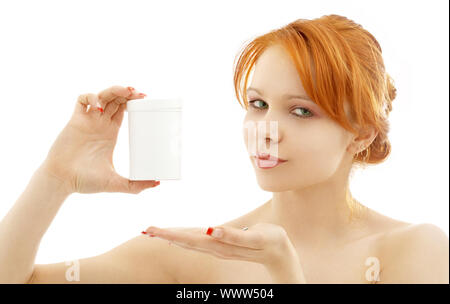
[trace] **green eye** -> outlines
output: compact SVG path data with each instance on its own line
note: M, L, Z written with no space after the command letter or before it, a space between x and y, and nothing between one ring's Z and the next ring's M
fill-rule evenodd
M295 108L294 111L297 110L301 110L300 113L301 114L297 116L312 116L312 112L306 108L300 107L299 108ZM293 114L296 115L298 114Z
M294 109L294 111L299 110L298 112L300 112L298 114L294 112L294 113L291 114L293 115L300 118L308 118L314 116L314 114L308 108L302 107L298 107ZM253 101L249 101L250 107L251 107L257 110L262 110L267 108L267 104L264 101L260 100L251 100Z
M260 100L252 100L254 101L250 101L249 104L251 104L251 106L255 108L260 109L260 106L256 106L253 104L258 104L258 102L261 103L265 104L266 103Z

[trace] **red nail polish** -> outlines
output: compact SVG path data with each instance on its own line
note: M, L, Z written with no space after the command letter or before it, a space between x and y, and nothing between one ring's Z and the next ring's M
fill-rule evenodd
M145 231L140 232L143 234L147 234L147 232Z
M101 107L97 107L98 110L103 113L104 111Z
M155 235L153 234L148 235L151 237L155 237Z
M213 228L211 227L210 226L207 230L206 234L209 235L211 235L213 231Z

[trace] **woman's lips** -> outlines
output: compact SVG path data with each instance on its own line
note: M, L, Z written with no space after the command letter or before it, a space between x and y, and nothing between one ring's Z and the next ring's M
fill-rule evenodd
M282 163L286 162L286 160L273 156L266 154L256 154L258 155L254 156L255 162L258 167L262 169L268 169L273 168L277 166Z

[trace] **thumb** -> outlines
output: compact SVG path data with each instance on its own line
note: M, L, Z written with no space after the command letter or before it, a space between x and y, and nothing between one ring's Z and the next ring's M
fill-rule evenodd
M146 189L155 187L159 185L161 181L151 180L133 181L120 175L116 174L112 179L110 183L106 192L122 192L126 193L137 194Z

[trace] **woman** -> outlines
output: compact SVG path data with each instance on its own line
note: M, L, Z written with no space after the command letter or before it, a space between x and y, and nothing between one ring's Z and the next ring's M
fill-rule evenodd
M291 283L448 283L448 238L442 230L431 224L414 224L389 218L370 209L353 199L348 188L351 170L357 165L376 164L385 160L390 152L388 115L396 92L391 79L385 71L380 46L374 37L359 25L344 17L331 15L313 20L298 20L255 39L242 51L235 67L234 83L238 100L242 98L247 112L244 123L244 136L259 185L264 190L273 192L273 197L258 208L233 220L211 228L169 229L150 227L140 235L101 255L82 259L70 266L79 269L78 275L68 275L68 264L62 263L33 265L40 241L64 200L72 193L123 192L136 194L145 189L157 186L158 181L130 181L115 172L112 162L112 155L127 101L145 96L130 87L114 86L97 94L84 94L79 97L73 115L52 146L46 159L34 174L24 192L0 224L0 281L14 283ZM256 134L271 146L269 152L252 137ZM253 72L251 88L247 88L249 72ZM271 122L267 131L258 127Z

